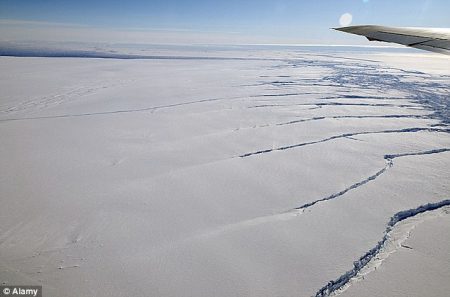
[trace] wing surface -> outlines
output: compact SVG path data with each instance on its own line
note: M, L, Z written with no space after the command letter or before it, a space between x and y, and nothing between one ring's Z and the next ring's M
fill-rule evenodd
M363 26L355 26L336 28L333 29L340 31L364 36L371 41L380 41L400 44L411 47L450 55L450 29L426 28L406 28L367 25Z

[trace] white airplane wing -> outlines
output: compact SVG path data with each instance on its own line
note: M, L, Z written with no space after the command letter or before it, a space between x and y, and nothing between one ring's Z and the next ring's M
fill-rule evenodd
M381 41L401 44L406 46L450 55L450 28L446 29L430 28L402 28L368 25L363 26L352 26L348 27L334 28L336 30L364 36L370 41Z

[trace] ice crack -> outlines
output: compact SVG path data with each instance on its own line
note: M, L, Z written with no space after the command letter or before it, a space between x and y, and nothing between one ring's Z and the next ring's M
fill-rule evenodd
M385 167L380 170L366 179L363 180L354 184L347 188L337 193L333 194L329 196L309 203L307 203L299 207L295 208L297 210L303 210L316 204L320 202L321 202L334 199L339 197L354 189L355 189L369 182L374 180L381 175L389 168L394 165L391 159L389 159Z
M352 137L352 136L374 134L400 133L413 133L422 131L435 132L441 132L450 133L450 129L444 128L428 128L414 127L416 128L395 129L391 130L373 131L368 131L348 133L333 136L320 140L313 141L301 143L269 149L261 150L253 152L243 154L238 157L244 158L256 155L274 152L277 151L282 151L296 148L325 142L341 138Z
M349 283L352 278L356 277L361 270L374 258L378 255L390 238L390 234L394 226L398 223L402 221L428 211L432 211L450 205L450 198L439 202L425 204L413 209L410 209L398 212L391 217L385 230L383 238L378 242L376 246L371 249L353 263L353 268L334 280L330 281L313 296L318 297L322 297L331 296L332 294L337 292Z
M439 149L436 149L418 152L411 153L395 154L388 154L383 156L386 161L386 166L374 174L363 180L358 182L339 192L326 197L305 204L301 206L295 208L294 210L303 210L312 206L318 203L338 198L338 197L342 196L348 192L376 179L384 173L391 167L394 165L393 161L397 158L409 156L417 156L424 155L437 154L450 151L450 148L443 148Z

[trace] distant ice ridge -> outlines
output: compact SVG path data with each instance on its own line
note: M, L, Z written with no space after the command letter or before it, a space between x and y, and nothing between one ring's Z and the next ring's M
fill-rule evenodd
M413 53L417 50L402 47L376 46L360 46L356 45L338 46L330 45L284 44L131 44L87 42L30 42L0 41L0 56L33 57L63 57L86 58L130 59L164 58L164 56L168 57L182 53L198 54L202 57L210 55L214 56L218 51L228 57L230 53L240 51L241 53L247 51L270 51L268 50L285 51L294 50L303 52L322 53L354 52L365 53L390 52L393 53Z
M390 237L390 233L396 224L404 220L425 212L435 210L450 205L450 198L439 202L422 205L414 209L411 209L398 212L391 217L387 225L383 238L379 241L375 247L370 250L353 263L353 268L345 273L335 280L329 282L314 295L316 297L323 297L330 296L337 291L344 287L352 278L356 277L361 270L381 251Z

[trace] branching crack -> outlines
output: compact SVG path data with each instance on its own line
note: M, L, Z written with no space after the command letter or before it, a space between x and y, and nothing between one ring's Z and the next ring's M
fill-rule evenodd
M393 161L397 158L409 156L417 156L424 155L437 154L450 151L450 148L443 148L439 149L435 149L426 151L412 153L394 154L390 154L383 156L386 161L386 165L380 170L374 174L365 179L354 184L339 192L326 197L305 204L301 206L295 208L294 210L304 210L318 203L334 199L344 195L348 192L366 184L374 180L380 176L384 173L391 167L394 165Z

